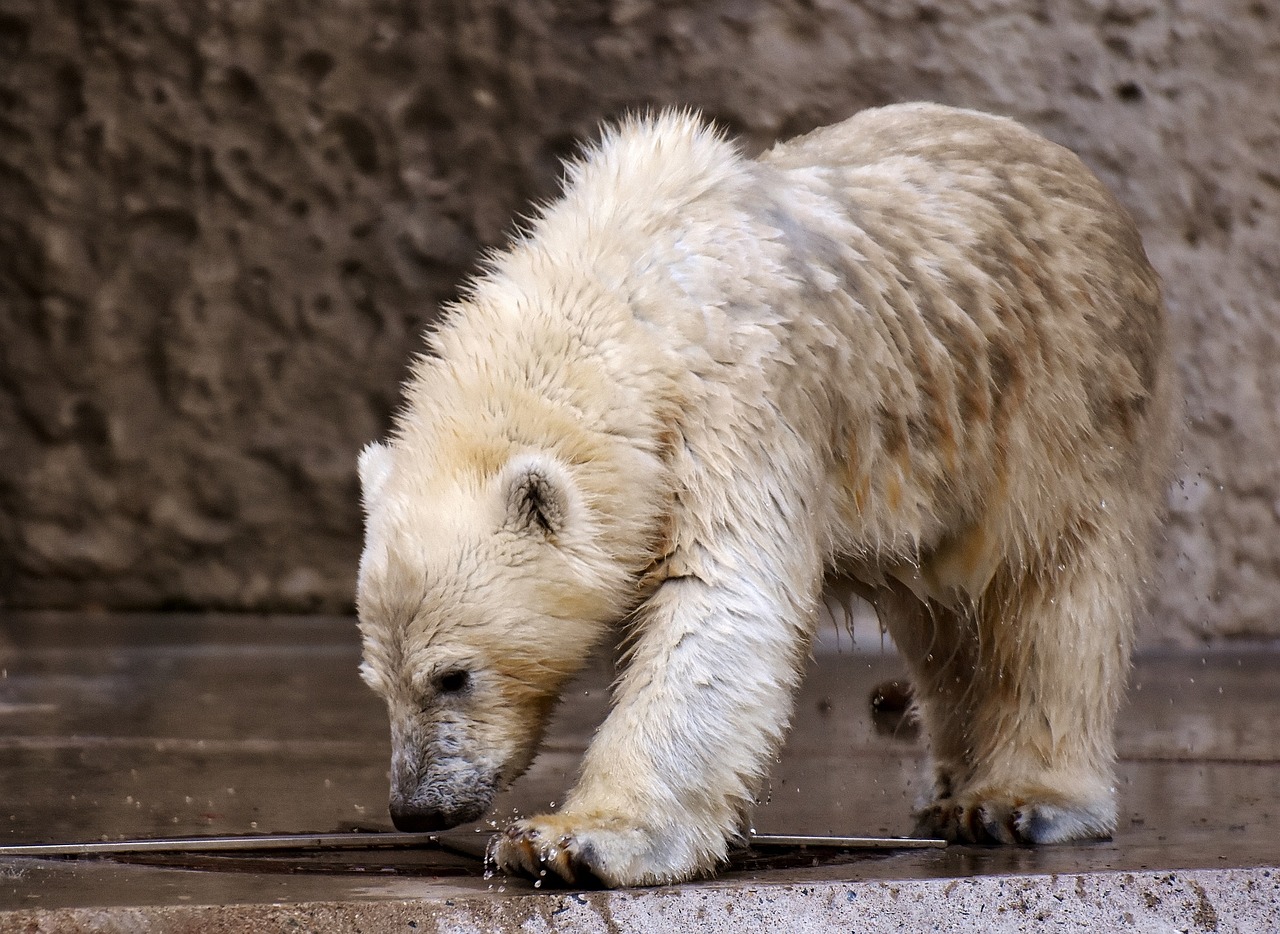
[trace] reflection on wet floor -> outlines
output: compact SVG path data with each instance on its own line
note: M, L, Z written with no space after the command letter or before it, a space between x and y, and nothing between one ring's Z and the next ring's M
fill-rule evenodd
M0 778L6 809L0 812L0 844L39 843L144 837L392 829L386 812L388 729L382 705L357 678L358 644L350 619L201 616L97 616L8 614L0 617ZM1280 647L1255 645L1202 652L1152 651L1139 658L1120 732L1121 827L1112 843L1040 848L953 847L943 851L879 854L797 852L739 854L727 877L881 878L1025 872L1274 865L1280 856L1280 681L1275 677ZM872 689L903 674L897 656L878 644L850 651L846 637L843 651L820 650L799 699L794 729L752 819L755 830L791 834L896 835L910 831L910 812L923 784L923 746L910 721L888 710L872 716ZM433 878L483 886L480 862L438 851L133 858L137 863L263 875L292 874ZM600 659L569 689L536 766L494 807L493 821L545 809L572 784L579 756L606 707L611 665ZM30 904L31 892L7 879L0 886L0 905ZM68 870L86 879L103 870L82 865ZM66 892L46 897L68 905L78 896Z

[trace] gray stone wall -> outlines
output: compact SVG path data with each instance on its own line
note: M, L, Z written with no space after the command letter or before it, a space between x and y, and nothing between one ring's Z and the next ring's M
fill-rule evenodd
M647 104L692 103L741 136L749 151L876 103L926 98L1010 114L1080 152L1136 215L1168 289L1187 401L1185 448L1170 492L1171 518L1149 640L1280 634L1280 113L1280 0L1222 0L1198 4L1136 0L716 0L694 4L661 0L424 0L420 2L87 0L0 0L0 606L340 610L349 607L360 537L354 460L359 445L384 431L417 336L486 247L501 244L515 213L555 192L559 159L606 118Z

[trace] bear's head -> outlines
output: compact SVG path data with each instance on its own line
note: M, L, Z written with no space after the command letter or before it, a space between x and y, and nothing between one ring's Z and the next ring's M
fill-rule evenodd
M549 714L565 682L580 668L605 625L625 609L618 600L626 587L613 563L595 543L595 519L568 466L550 453L527 451L495 458L467 457L450 464L403 444L370 444L361 454L359 468L366 515L366 534L356 597L363 641L362 678L388 703L392 740L390 812L398 830L438 830L481 817L497 793L523 772L532 760Z

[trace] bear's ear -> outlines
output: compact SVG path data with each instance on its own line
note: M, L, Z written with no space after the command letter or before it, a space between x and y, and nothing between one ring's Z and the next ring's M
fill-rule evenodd
M503 470L501 482L505 506L504 527L549 538L560 533L568 522L571 510L571 481L563 467L554 459L540 455L522 455L511 460Z
M390 446L373 441L363 449L358 458L358 472L361 485L363 503L366 514L370 511L380 495L391 473L393 464L393 453Z

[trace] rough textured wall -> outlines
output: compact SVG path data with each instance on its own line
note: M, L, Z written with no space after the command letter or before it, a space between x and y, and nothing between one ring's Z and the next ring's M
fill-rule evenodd
M354 453L384 429L417 334L485 246L497 245L526 200L554 193L560 157L604 118L638 105L697 104L755 148L870 105L921 97L1010 114L1079 151L1136 214L1165 282L1180 341L1190 429L1170 500L1173 511L1155 629L1165 636L1280 634L1280 337L1280 0L1219 0L1211 5L1152 0L707 0L344 2L97 0L75 3L0 0L0 604L28 606L346 608L360 540Z

